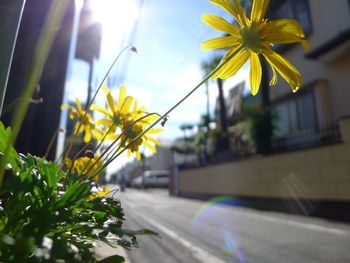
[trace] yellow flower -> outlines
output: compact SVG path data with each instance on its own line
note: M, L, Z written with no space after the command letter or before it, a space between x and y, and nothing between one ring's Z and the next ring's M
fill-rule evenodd
M154 122L158 117L154 114L144 117L146 113L144 106L139 107L137 100L132 97L126 95L126 88L122 86L119 92L119 96L117 104L110 90L106 87L103 88L106 95L108 107L107 109L97 105L92 105L91 109L99 112L106 116L104 117L106 118L96 121L96 124L104 125L107 133L106 139L111 140L115 140L119 138L122 147L127 147L125 146L131 143L128 149L128 156L134 153L139 161L141 158L139 148L142 144L153 152L156 152L156 146L161 144L155 139L148 135L160 132L163 129L152 129L146 133L146 134L135 140L135 138L143 132L147 126ZM116 133L117 128L121 129Z
M122 146L128 145L128 144L132 143L128 148L128 157L134 152L138 160L142 158L139 149L140 146L143 145L154 153L156 152L156 145L160 145L159 141L149 136L149 135L158 133L162 131L162 129L156 128L151 129L143 135L137 139L135 138L138 136L145 130L147 126L154 122L158 117L155 115L150 115L137 122L131 118L126 119L123 124L123 132L121 138Z
M100 159L98 155L96 155L92 158L85 157L81 157L75 160L73 165L73 161L69 158L67 158L65 162L68 169L71 169L79 175L88 177L90 176L101 167L103 162L101 158ZM93 178L96 182L98 181L98 177L97 175Z
M91 200L92 200L96 198L101 197L99 198L107 196L110 192L110 189L108 187L104 187L102 188L101 187L97 188L94 192L93 190L92 194L86 199Z
M126 96L126 90L124 86L120 87L119 97L117 103L115 101L111 92L107 87L103 87L104 93L105 91L108 107L107 109L98 105L91 105L91 109L99 112L106 116L107 118L96 121L96 124L105 126L107 131L111 134L115 134L116 128L121 128L123 123L123 119L127 118L131 113L130 107L134 101L134 98L130 96ZM112 139L109 135L106 139Z
M76 133L79 127L79 131L78 133L84 133L84 135L83 139L85 143L89 143L91 140L92 136L99 140L101 139L101 132L99 128L95 126L94 120L93 119L91 115L82 109L82 106L80 101L76 97L76 108L72 106L67 104L61 105L61 110L68 109L69 109L69 119L73 119L77 118L77 123L75 124L73 132Z
M304 33L300 25L296 20L288 19L283 19L272 21L265 20L264 17L270 0L253 0L251 16L247 17L241 5L238 0L210 0L210 2L222 8L227 12L235 17L239 27L230 23L218 16L210 14L205 14L201 17L204 23L217 30L228 34L228 36L221 37L208 40L202 43L201 47L207 50L212 49L231 48L223 58L221 63L228 62L211 77L225 79L233 75L250 59L250 81L252 94L257 95L261 81L262 71L260 60L261 55L265 57L272 69L273 77L270 82L271 86L276 84L277 80L277 75L276 71L289 83L294 93L301 87L301 73L283 57L270 48L275 44L301 43L305 48L309 48L309 44L305 39Z

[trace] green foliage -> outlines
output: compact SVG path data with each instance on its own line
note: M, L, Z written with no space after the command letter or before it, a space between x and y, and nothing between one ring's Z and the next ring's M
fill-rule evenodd
M4 125L0 122L0 157L2 157L4 152L6 152L7 148L7 145L11 145L12 132L10 128L5 129ZM18 163L17 162L18 158L18 154L17 153L13 147L10 147L7 154L8 154L8 158L7 163L14 171L17 171L18 167Z
M273 121L275 117L270 110L261 108L257 106L245 104L242 108L244 116L251 122L250 128L251 127L250 131L251 137L255 145L257 153L261 153L263 154L270 153L271 149L271 142L274 130Z
M156 234L148 230L133 231L123 228L124 214L120 202L112 196L96 197L90 194L100 187L90 180L84 179L77 175L72 175L60 169L59 165L31 155L19 155L12 147L7 158L8 164L5 179L0 190L0 262L54 262L61 260L68 262L125 262L121 256L114 256L97 261L94 256L93 248L95 241L99 240L113 247L118 246L129 248L138 246L135 235L146 234ZM0 152L4 152L11 130L5 129L0 123Z

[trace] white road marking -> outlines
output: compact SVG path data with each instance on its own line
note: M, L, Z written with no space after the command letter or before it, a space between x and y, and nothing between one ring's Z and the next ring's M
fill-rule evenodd
M189 249L192 253L193 257L197 259L201 262L208 263L225 263L225 262L204 250L194 245L190 242L184 238L182 237L172 230L164 226L145 217L140 215L143 219L153 226L158 229L165 234L180 243L185 247Z

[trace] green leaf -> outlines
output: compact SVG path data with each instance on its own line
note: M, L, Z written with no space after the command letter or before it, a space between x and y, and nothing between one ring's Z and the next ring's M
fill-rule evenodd
M60 166L54 163L50 162L49 162L44 159L40 158L36 158L38 169L40 174L43 175L46 180L47 183L49 188L56 188L57 186L58 181L61 179L62 175L62 173L58 173L59 167Z
M7 163L10 164L11 168L15 171L19 170L18 169L19 154L18 156L18 154L12 146L12 132L10 128L5 129L3 125L1 123L0 130L0 151L1 155L0 156L3 157L3 154L8 150L6 158L7 158ZM10 149L7 149L8 145L10 145Z
M67 207L85 198L89 195L90 191L90 184L87 182L83 182L77 181L71 185L67 188L66 192L59 200L56 205L56 209L57 208Z

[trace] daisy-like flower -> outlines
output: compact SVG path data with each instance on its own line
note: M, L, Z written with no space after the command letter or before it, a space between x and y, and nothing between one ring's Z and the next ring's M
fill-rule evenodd
M73 171L79 175L88 177L90 176L101 167L103 162L101 158L100 159L98 155L96 155L92 158L86 157L81 157L76 159L74 162L69 158L66 159L65 163L68 168L68 169L72 169ZM98 180L98 176L95 176L93 179L97 182Z
M95 187L95 189L93 189L91 194L89 195L87 199L90 200L92 200L96 198L101 198L106 196L110 193L110 189L107 187Z
M143 145L154 153L156 152L156 145L160 145L159 141L149 136L158 133L163 130L160 128L155 128L151 129L141 137L137 138L146 128L146 127L152 123L158 118L157 115L148 115L148 116L136 122L133 118L130 117L124 121L123 126L123 132L121 138L122 146L124 147L129 144L131 145L127 149L129 157L133 152L139 161L141 159L141 155L139 147Z
M105 91L108 107L107 109L98 105L92 105L90 109L102 113L106 118L98 120L96 122L97 125L104 125L109 133L106 138L109 139L113 139L114 137L113 135L118 127L122 129L123 120L129 116L132 112L130 108L133 102L134 102L134 98L126 95L126 89L123 85L120 89L119 94L118 101L116 102L111 92L107 87L103 87L104 93Z
M149 136L150 134L154 134L163 130L161 129L152 129L139 138L137 138L146 128L157 119L157 115L151 114L145 117L146 111L144 106L139 107L137 100L131 96L127 96L126 89L123 85L119 92L119 96L116 102L110 90L106 87L103 88L106 96L108 107L107 109L97 105L92 105L91 109L99 112L103 114L106 118L96 121L96 124L103 125L108 133L106 137L107 140L115 140L119 139L122 147L125 148L129 143L130 145L127 150L129 157L133 152L139 161L141 158L141 154L139 148L142 145L154 152L156 152L156 145L160 145L159 141Z
M206 50L215 49L230 48L228 52L223 58L221 63L226 63L211 77L225 79L233 75L250 59L250 74L251 94L257 95L261 82L262 70L260 60L260 56L264 56L266 60L272 69L273 76L270 82L270 86L277 84L277 72L289 83L294 93L300 88L302 80L299 71L282 56L270 48L275 44L280 44L301 43L306 50L310 45L305 39L305 35L300 25L296 20L288 19L283 19L270 21L264 18L270 0L253 0L253 3L250 17L247 17L242 6L238 0L208 0L212 3L222 8L236 19L238 26L230 23L218 16L211 14L206 14L202 15L202 20L209 26L219 31L227 33L228 36L221 37L208 40L202 43L201 47Z
M81 102L76 97L76 107L66 104L61 105L61 110L69 109L69 118L72 119L77 119L77 121L75 125L73 130L74 134L75 134L79 128L79 130L78 134L80 133L84 133L84 135L83 139L85 143L89 143L91 140L92 136L98 140L102 139L101 138L101 130L96 126L94 121L91 115L84 110L82 108Z

